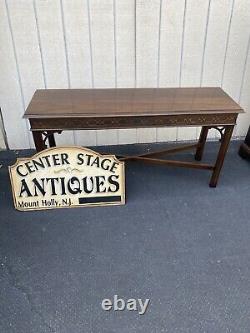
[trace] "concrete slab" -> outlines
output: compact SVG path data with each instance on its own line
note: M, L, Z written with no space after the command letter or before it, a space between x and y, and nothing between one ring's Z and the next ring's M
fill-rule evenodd
M3 166L0 170L1 183L0 196L0 254L0 331L7 333L45 333L49 332L70 333L91 332L95 333L170 332L213 332L250 332L250 219L250 163L239 158L237 151L240 143L234 142L230 148L217 189L208 188L209 172L201 170L191 170L141 164L137 162L130 162L126 165L127 205L121 206L56 210L24 213L13 209L7 166L14 163L16 156L27 156L30 151L0 153L0 162ZM123 298L150 298L150 304L146 313L141 317L136 311L106 312L101 309L102 298L112 298L116 294ZM121 147L106 147L99 150L136 152L145 149L151 150L153 145ZM217 147L216 143L208 143L205 157L208 161L213 158ZM192 153L186 153L182 158L193 158Z

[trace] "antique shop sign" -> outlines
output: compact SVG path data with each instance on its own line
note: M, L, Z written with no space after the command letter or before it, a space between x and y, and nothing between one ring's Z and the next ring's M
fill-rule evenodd
M77 147L60 147L50 148L42 151L29 158L21 158L13 165L9 167L11 181L15 208L22 211L69 207L87 206L94 205L116 205L125 203L125 187L124 162L120 162L114 155L101 155L87 148Z

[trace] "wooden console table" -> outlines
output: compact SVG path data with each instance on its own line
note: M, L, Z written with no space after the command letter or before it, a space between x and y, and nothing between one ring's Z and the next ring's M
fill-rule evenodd
M220 88L210 88L144 88L112 89L59 89L37 90L34 95L24 115L29 120L37 151L45 150L47 139L50 146L55 146L54 133L60 133L65 130L89 130L159 127L203 126L198 143L161 151L133 156L119 156L121 160L135 159L146 162L176 166L212 170L210 184L211 188L216 186L237 117L239 113L243 112L242 108L235 102ZM194 162L177 161L155 158L156 155L168 154L190 149L196 148L195 159L201 161L208 132L212 127L218 130L221 136L221 145L214 165Z

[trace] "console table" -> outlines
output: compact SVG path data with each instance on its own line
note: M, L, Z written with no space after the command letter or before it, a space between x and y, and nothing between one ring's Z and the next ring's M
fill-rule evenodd
M132 159L152 163L156 163L181 167L204 169L212 171L210 182L211 188L216 186L238 114L243 112L242 108L220 88L209 87L211 88L136 88L114 89L53 89L37 90L34 95L23 117L28 118L37 151L45 149L48 141L49 146L55 146L55 140L54 133L60 133L66 130L90 130L159 127L203 126L197 143L134 156L118 156L122 160ZM195 149L195 161L201 161L208 132L211 128L218 130L221 137L221 142L217 157L213 165L204 163L171 160L156 158L157 155L170 154L189 149Z

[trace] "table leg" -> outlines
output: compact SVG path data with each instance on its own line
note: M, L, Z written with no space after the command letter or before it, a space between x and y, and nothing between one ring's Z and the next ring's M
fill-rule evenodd
M56 145L55 138L53 133L48 133L48 139L50 148L51 147L55 147Z
M40 131L32 131L34 141L37 152L44 150L46 148L43 138L42 133L44 132Z
M200 161L201 161L202 158L205 145L208 133L209 127L205 126L203 126L201 130L200 136L199 138L198 145L195 156L195 160Z
M221 169L223 165L224 160L230 141L233 132L234 126L235 125L229 125L225 126L225 131L221 140L221 143L216 162L214 166L214 170L211 177L209 185L211 187L216 187L220 173Z

